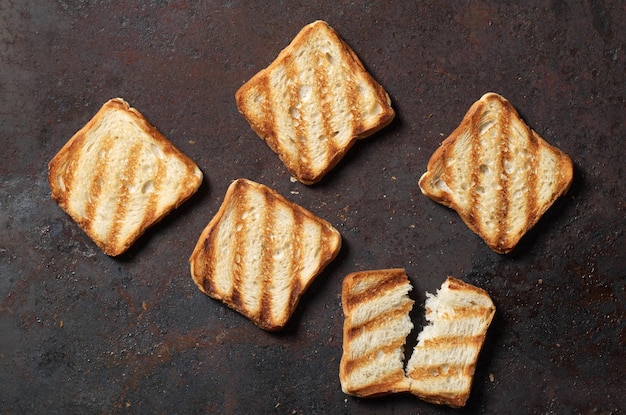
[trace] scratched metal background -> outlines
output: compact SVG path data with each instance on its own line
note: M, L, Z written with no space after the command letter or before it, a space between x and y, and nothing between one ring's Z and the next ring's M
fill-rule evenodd
M626 237L625 119L626 109L626 9L621 1L454 2L249 1L1 1L0 12L0 414L176 413L271 414L617 414L626 412ZM435 406L405 394L367 400L348 397L341 392L338 375L342 341L341 280L349 271L404 266L414 285L415 323L420 326L425 291L434 291L449 274L486 288L498 309L477 368L472 394L465 410ZM308 187L292 182L280 161L252 131L235 109L234 94L239 86L271 61L306 23L324 18L348 42L391 97L398 116L391 126L357 145L319 185ZM106 257L50 199L46 178L48 161L107 99L123 96L201 167L206 179L198 194L141 238L127 254L117 259ZM218 208L229 182L242 176L267 184L337 226L345 245L339 257L306 292L290 324L283 332L270 334L200 292L192 285L187 260L199 234ZM570 155L575 164L575 182L568 195L558 201L512 255L493 254L451 211L422 197L416 184L436 146L454 129L472 102L489 90L506 96L534 130Z

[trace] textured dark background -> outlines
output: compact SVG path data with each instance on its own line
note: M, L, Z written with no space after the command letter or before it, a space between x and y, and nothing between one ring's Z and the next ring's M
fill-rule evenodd
M266 4L243 1L0 1L0 414L174 413L275 414L617 414L626 411L626 259L625 218L626 10L622 1L424 2L273 1ZM421 324L424 293L435 290L449 274L487 289L498 309L479 360L472 393L465 410L437 407L406 394L366 400L343 395L337 376L342 342L341 281L349 271L404 266L414 285L416 326ZM237 112L233 94L242 83L271 62L305 24L323 18L349 43L391 97L398 116L391 126L357 145L321 183L310 188L290 181L286 169ZM146 234L121 258L106 257L50 199L46 163L108 98L124 97L202 168L206 179L198 194ZM270 335L194 288L187 261L201 231L219 207L228 184L239 176L262 182L334 224L343 235L344 246L339 257L307 291L287 329ZM416 184L432 152L458 124L470 105L488 90L507 97L530 126L551 143L570 155L575 164L575 183L508 257L495 254L451 211L422 196Z

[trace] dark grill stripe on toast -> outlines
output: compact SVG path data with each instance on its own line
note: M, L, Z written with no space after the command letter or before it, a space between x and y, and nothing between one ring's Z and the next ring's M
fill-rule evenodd
M286 76L293 81L289 90L289 98L290 98L288 110L291 116L291 125L293 128L289 134L293 143L294 150L292 157L300 162L291 167L302 169L310 164L310 158L303 138L307 133L308 121L306 115L302 113L303 108L300 103L299 94L300 88L302 81L298 76L299 72L294 62L293 62L285 68L287 73ZM306 174L303 170L300 174ZM285 125L283 128L287 128Z
M439 379L444 376L448 377L464 377L471 376L474 372L474 368L455 364L448 364L444 366L440 365L425 366L416 368L406 375L412 379L423 381L431 379ZM431 393L436 391L432 390Z
M294 309L298 302L299 296L303 289L301 279L303 257L305 253L302 243L302 239L295 236L298 235L304 235L304 221L305 219L301 212L296 210L297 211L293 211L294 228L292 234L291 243L293 246L293 255L290 262L290 274L298 276L291 281L290 292L288 299L288 309ZM320 240L316 243L320 246L324 245L323 236L323 229L320 235ZM322 260L322 258L318 258L318 262Z
M527 178L526 188L527 188L526 196L527 200L526 219L527 223L533 223L538 220L536 206L538 206L536 195L538 191L537 175L531 173ZM529 157L530 171L538 171L540 160L540 146L537 135L531 130L529 137L528 150L529 154L536 154L536 157Z
M332 149L334 146L333 142L332 129L330 126L330 117L333 112L332 101L334 96L341 93L341 87L332 88L329 84L330 74L325 66L319 65L313 71L316 77L313 83L316 86L315 91L315 96L319 104L322 127L322 136L318 137L311 137L310 143L314 143L319 140L318 146L324 147L324 156L321 163L328 163L333 153ZM307 173L312 174L312 172Z
M328 66L321 65L316 68L315 73L318 74L318 92L322 110L321 114L323 119L323 139L327 142L326 163L333 164L335 163L334 159L341 145L337 142L339 130L344 129L355 130L357 117L356 108L351 90L354 80L350 78L346 79L342 77L333 77L330 71L338 62L334 62ZM344 124L339 126L333 125L332 115L340 112L344 109L338 103L342 101L342 98L348 102L350 113L350 125ZM331 59L334 61L340 60L334 55L339 51L333 51L332 58L328 55L320 57L320 59ZM332 81L336 81L334 85L330 85Z
M385 326L389 322L406 315L410 312L413 307L413 302L408 301L401 307L396 309L388 310L381 314L376 315L371 319L351 327L347 332L347 340L350 341L361 334L364 331L371 331ZM369 354L372 355L376 353L372 352Z
M345 297L345 306L347 311L350 312L356 307L361 304L366 303L371 300L385 295L385 293L391 291L397 287L406 283L406 276L400 272L393 272L393 274L386 278L382 278L375 281L365 289L358 292L351 292L350 295Z
M262 247L261 268L259 274L262 278L259 282L261 286L260 291L260 308L257 319L267 325L271 324L273 318L272 313L274 304L271 292L269 288L271 282L269 277L272 275L273 255L273 247L269 244L263 244ZM264 222L268 229L274 229L277 225L275 219L274 209L267 209L265 212L265 217ZM266 198L269 203L270 198Z
M419 347L422 349L426 349L430 348L434 349L463 347L469 349L478 347L482 344L483 336L479 335L468 336L466 335L450 335L448 336L441 336L434 338L425 339L424 341L420 342Z
M153 222L156 218L157 207L159 196L163 190L164 182L167 176L166 171L167 171L166 164L160 160L157 164L157 171L152 180L153 187L153 191L150 195L149 201L147 205L146 210L144 214L144 222L149 223Z
M244 270L242 262L242 250L244 243L246 232L247 221L243 220L240 222L237 220L245 214L249 214L247 211L247 197L243 194L239 203L234 204L233 210L235 219L234 239L232 247L232 279L230 292L223 294L223 298L230 302L232 307L238 310L247 311L242 302L241 281ZM226 229L222 232L229 232L229 229Z
M205 259L197 262L197 267L207 274L207 278L204 278L200 287L201 291L206 293L211 292L216 292L216 288L213 282L213 273L208 270L210 263L216 261L215 257L216 253L215 245L210 243L210 239L208 238L203 241L203 250L206 254ZM214 228L211 233L216 233L218 229Z
M93 220L95 216L95 212L98 207L100 198L104 196L102 190L102 184L109 166L109 153L114 143L113 139L108 135L101 146L99 161L101 161L94 166L94 175L91 180L89 193L90 197L90 202L85 207L85 213L84 218L82 221L84 228L91 232L93 224ZM76 151L76 158L72 162L78 165L81 155L81 151ZM66 196L70 199L72 198L72 193L70 193ZM75 187L69 186L70 190ZM83 141L85 138L83 135Z
M496 219L497 229L495 233L496 243L502 246L507 240L508 219L511 203L510 198L508 174L505 173L505 165L510 159L510 155L508 145L508 140L504 139L499 139L499 161L496 165L498 169L493 173L497 175L497 179L500 190L497 194L498 196L498 204L501 208L496 211ZM502 112L498 114L498 121L496 125L500 128L498 137L508 137L510 134L511 118L509 113Z
M465 183L466 188L464 193L466 193L465 197L470 201L469 203L468 216L471 227L480 228L480 215L478 212L478 208L480 205L480 193L472 191L472 187L475 183L476 186L483 186L482 177L480 174L480 169L473 169L471 172L471 179L470 183ZM481 142L477 140L478 141L472 141L470 147L470 158L469 163L477 167L480 163L480 156L482 152ZM449 182L449 175L445 175L444 181L445 181L450 189L461 188L460 192L463 192L463 187L455 182ZM472 135L477 135L479 132L479 127L478 122L472 121L470 128ZM455 148L450 146L450 152L454 152Z
M129 205L129 197L130 189L135 179L137 171L137 159L141 146L138 142L137 144L133 145L127 156L121 175L120 183L116 197L120 201L117 204L112 225L109 231L108 239L114 244L116 245L120 229L126 216ZM159 165L162 162L158 161Z
M405 338L397 338L399 339L394 339L379 347L370 349L364 354L357 357L353 357L344 364L345 373L349 373L359 369L360 368L366 366L371 365L372 361L376 361L376 357L379 353L388 354L393 354L395 350L401 347L405 344Z

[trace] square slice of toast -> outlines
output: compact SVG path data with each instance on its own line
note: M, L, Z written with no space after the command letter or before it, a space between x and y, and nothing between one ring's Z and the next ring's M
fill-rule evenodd
M286 325L303 294L312 282L337 255L341 247L341 235L331 224L298 205L289 201L275 191L264 185L245 179L238 179L229 186L222 204L216 214L202 232L190 259L191 274L194 282L203 293L224 303L248 318L260 328L270 331L280 330Z
M59 205L107 255L116 256L123 253L149 228L193 195L201 184L203 176L197 165L180 151L138 112L120 97L107 101L90 121L73 136L50 161L48 178L52 197Z
M495 93L487 93L471 106L461 123L431 156L426 171L419 180L419 186L423 194L436 201L455 210L470 229L480 236L493 251L503 254L512 251L524 235L534 226L549 207L568 190L573 180L573 163L565 153L545 141L523 121L509 101Z
M357 139L368 137L389 124L395 116L389 96L367 71L355 53L325 21L316 21L304 27L291 42L268 67L257 73L236 92L236 103L239 111L249 123L251 127L279 157L294 178L305 184L316 183L341 160Z

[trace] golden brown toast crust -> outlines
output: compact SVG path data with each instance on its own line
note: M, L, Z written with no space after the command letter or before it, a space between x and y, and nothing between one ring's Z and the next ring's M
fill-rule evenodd
M289 320L301 297L315 277L335 258L341 248L341 235L331 224L298 205L288 200L269 187L246 179L238 179L229 186L222 205L201 234L190 258L191 275L198 288L210 297L217 299L247 317L264 330L275 331L283 328ZM289 262L289 269L284 271L288 274L288 286L284 287L288 292L288 300L282 305L271 287L277 284L274 268L275 255L280 251L294 260ZM251 235L262 247L258 260L258 273L251 277L244 258L248 249L245 241ZM314 226L319 232L319 238L312 242L315 246L304 246L306 226ZM314 265L304 270L308 251L315 249ZM279 210L290 214L292 222L285 224L279 221L277 211ZM259 224L246 220L251 214L259 214ZM250 203L250 195L255 195L263 200L256 204ZM232 268L228 271L218 267L220 263ZM248 291L251 283L257 288L255 293ZM222 288L226 284L231 286L227 289Z
M74 220L107 255L116 256L124 252L151 226L160 220L194 194L202 183L202 174L195 163L180 151L137 111L121 98L114 98L105 103L92 119L67 142L49 163L48 181L52 192L51 196ZM114 207L111 227L105 236L95 228L96 213L102 200L112 195L103 194L104 187L109 188L115 187L117 202ZM167 206L158 208L157 203L161 197L159 189L166 186L169 179L167 168L162 160L174 160L178 163L182 170L177 172L182 178L176 191L176 199ZM144 141L135 139L124 130L116 129L110 130L101 126L104 117L116 110L131 118L129 123L151 138ZM155 172L149 176L138 167L140 152L145 150L146 145L152 145L160 151L161 159L155 163ZM123 165L111 165L108 161L107 155L118 140L127 140L132 142L121 157L126 157ZM143 210L140 220L132 226L133 230L129 233L124 233L120 230L128 219L128 209L135 201ZM101 156L96 164L83 167L84 171L77 171L81 160L92 146L97 148ZM87 197L89 201L81 213L71 207L72 198ZM86 144L88 136L97 127L106 130L105 134L94 143ZM131 192L135 179L145 180L147 184L141 195ZM85 170L91 170L89 183L84 180ZM112 177L111 172L116 170L118 177ZM147 199L143 202L137 202L137 197Z
M496 93L488 93L471 106L461 123L433 154L428 162L427 171L419 180L419 186L423 194L439 203L454 209L471 230L483 238L490 248L499 253L507 253L512 250L527 231L532 228L557 198L567 192L573 180L573 163L565 153L549 144L525 124L509 101Z
M253 129L279 157L293 176L305 185L317 182L341 160L356 140L370 136L390 123L395 115L389 96L367 71L355 53L326 22L316 21L304 27L287 47L283 49L270 65L256 74L237 91L235 96L238 109ZM288 89L288 106L278 108L277 102L285 102L284 97L272 97L278 93L272 86L271 76L284 69L285 73L280 85ZM309 45L320 35L339 50L338 57ZM330 118L339 110L347 112L339 126ZM341 65L341 76L333 76L328 69L331 60L334 65ZM313 154L310 146L326 147L322 156ZM347 130L348 139L340 142L337 138L339 130ZM363 102L364 88L373 95L371 102ZM321 123L315 130L315 137L307 129L307 124ZM289 119L289 125L293 124L293 131L285 133L284 119ZM341 95L344 102L341 108L334 108L332 103L342 101L334 98ZM303 73L310 71L313 73L306 82L302 81ZM296 61L307 60L306 67L297 67ZM317 106L306 106L307 99L316 100ZM373 108L377 109L375 116L367 113Z
M449 290L453 291L455 290L467 292L472 292L478 295L489 297L488 293L483 289L465 282L459 279L449 276L448 276L446 280Z

